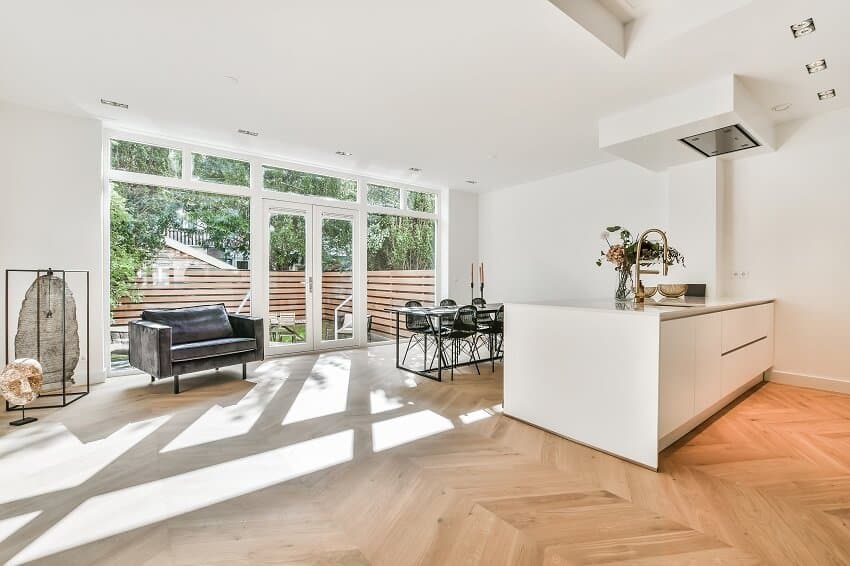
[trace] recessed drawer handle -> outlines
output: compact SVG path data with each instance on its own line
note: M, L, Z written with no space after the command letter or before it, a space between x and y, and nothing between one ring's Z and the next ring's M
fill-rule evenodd
M763 340L767 339L767 336L762 336L764 337L759 338L737 347L725 352L720 355L724 356L727 355L747 347Z

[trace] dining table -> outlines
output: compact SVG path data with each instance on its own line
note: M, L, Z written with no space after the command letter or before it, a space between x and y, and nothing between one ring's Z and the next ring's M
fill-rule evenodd
M437 381L442 381L442 371L451 367L448 363L444 363L443 352L443 332L440 331L443 320L454 317L460 306L422 306L418 307L392 306L384 309L384 311L395 315L395 327L396 343L395 347L396 367L403 370ZM401 316L409 314L420 315L428 320L431 332L437 342L437 368L427 366L427 355L423 371L403 365L400 358L401 324L400 325ZM475 307L478 315L485 314L493 316L502 308L502 303L489 303ZM488 357L457 363L454 367L466 366L478 363L495 361L502 358L497 352L489 351Z

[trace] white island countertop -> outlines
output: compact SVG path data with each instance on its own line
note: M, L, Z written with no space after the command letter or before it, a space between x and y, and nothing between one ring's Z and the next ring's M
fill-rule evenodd
M645 300L644 304L637 304L630 300L623 302L618 302L613 299L592 299L514 302L505 304L550 308L562 308L581 311L591 311L650 316L656 317L662 320L669 320L752 306L773 302L773 298L730 298L726 297L712 298L690 297L675 298L671 299L657 296Z

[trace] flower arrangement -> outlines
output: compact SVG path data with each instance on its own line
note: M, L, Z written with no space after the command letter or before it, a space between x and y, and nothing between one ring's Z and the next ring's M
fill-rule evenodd
M596 260L596 266L602 266L603 260L614 265L614 269L619 273L619 282L616 294L617 300L625 300L630 292L631 269L636 262L637 246L637 241L633 240L631 231L619 226L609 226L599 235L608 248L600 252L601 257ZM645 240L641 252L641 263L660 260L664 248L659 242ZM685 258L679 251L669 246L666 260L667 266L677 264L685 265ZM619 242L612 243L610 239L619 237Z

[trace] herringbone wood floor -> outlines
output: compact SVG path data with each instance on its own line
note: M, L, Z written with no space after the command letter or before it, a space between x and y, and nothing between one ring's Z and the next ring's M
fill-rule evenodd
M22 483L37 483L40 491L9 501L15 483L0 485L0 540L5 520L37 511L42 512L0 542L0 562L60 551L37 559L45 564L371 564L393 566L409 564L850 564L850 397L772 384L762 386L665 452L658 475L497 414L501 396L501 373L483 369L480 377L467 370L442 385L395 370L391 347L303 356L268 362L253 370L249 382L240 381L236 369L184 379L186 392L173 397L168 381L150 386L144 376L116 378L79 403L42 417L39 426L60 425L92 449L90 459L106 448L111 435L136 430L126 424L168 418L118 456L97 465L79 485L51 491L40 474L69 475L84 464L48 449L42 457L58 459L47 472L18 469ZM310 467L312 460L324 461L319 449L288 453L291 446L329 438L348 439L340 445L351 451L343 458ZM208 423L209 414L220 417L198 444L181 443L193 422ZM15 452L5 451L22 431L4 431L0 443L3 466L16 466ZM149 512L148 505L160 498L168 500L168 511ZM288 466L301 471L291 474L279 473ZM144 498L131 495L141 485Z

